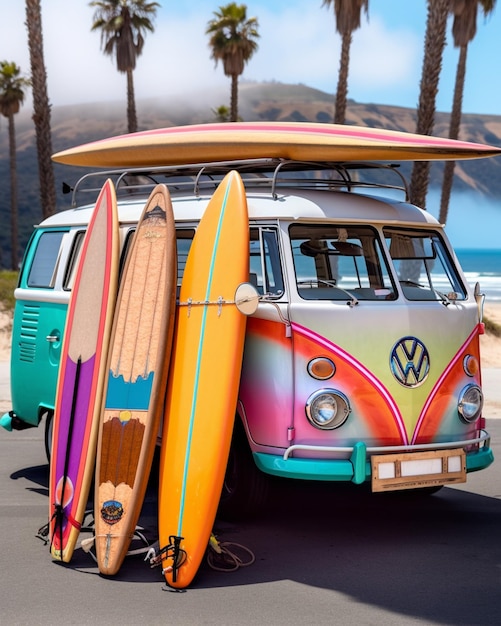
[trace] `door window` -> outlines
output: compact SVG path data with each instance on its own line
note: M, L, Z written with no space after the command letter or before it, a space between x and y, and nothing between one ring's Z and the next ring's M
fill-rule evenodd
M53 289L57 273L61 252L61 243L65 233L62 231L47 231L42 233L38 240L32 263L30 269L27 282L28 286L34 288L44 288Z
M267 228L250 228L250 267L249 282L255 286L260 294L272 297L279 297L283 295L284 291L284 285L279 252L277 232L275 229Z

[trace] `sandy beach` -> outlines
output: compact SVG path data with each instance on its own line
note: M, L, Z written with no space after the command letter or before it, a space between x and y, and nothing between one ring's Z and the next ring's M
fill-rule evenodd
M10 350L11 332L12 320L12 316L0 310L0 362L4 362L9 360L10 356Z
M501 386L501 338L486 334L481 337L481 347L482 367L484 370L494 368L500 370L499 382ZM8 364L10 357L11 326L12 322L12 316L0 310L0 363ZM484 413L485 417L492 417L501 418L501 401L494 396L489 397L488 389L486 389L486 399ZM501 304L493 304L487 303L484 312L487 318L501 325ZM5 392L0 395L0 415L4 412L11 409L9 397L5 398Z
M492 335L486 334L481 338L481 350L482 366L485 368L501 368L501 337L496 337ZM485 305L484 310L484 315L485 317L501 326L501 304L492 304L490 303Z

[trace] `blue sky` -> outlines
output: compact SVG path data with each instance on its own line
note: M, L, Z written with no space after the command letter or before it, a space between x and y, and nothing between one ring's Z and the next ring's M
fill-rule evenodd
M418 104L427 13L427 0L369 0L369 17L363 15L361 28L354 33L351 54L348 96L359 102L395 105L414 108ZM336 32L333 10L322 7L322 0L248 0L248 15L258 17L260 37L258 50L247 66L242 79L252 81L276 81L295 84L301 83L333 94L336 88L341 39ZM205 29L215 10L227 0L160 0L154 33L147 36L143 55L139 59L135 79L136 99L159 97L173 101L216 88L229 99L229 80L211 59ZM99 101L125 101L125 76L118 73L111 59L101 54L99 33L89 32L94 11L85 0L41 0L49 98L52 106ZM501 115L501 82L497 68L501 57L501 1L489 19L479 14L476 39L469 45L463 112ZM448 222L448 232L454 244L460 247L499 247L497 233L501 232L501 210L498 206L474 204L479 218L480 211L492 226L490 240L486 241L482 219L475 220L479 230L475 231L469 218L472 199L455 197ZM9 18L0 20L0 59L15 62L29 75L24 0L0 0L0 13ZM458 54L450 38L451 23L450 19L436 110L450 112ZM30 102L28 98L22 114L30 115ZM428 207L434 215L433 203L428 201Z
M369 19L363 16L361 28L355 32L352 46L348 96L358 101L415 107L418 101L427 10L426 0L369 0ZM323 8L321 0L248 0L248 15L258 17L261 36L258 51L246 68L242 79L301 83L333 93L336 87L340 45L332 9ZM148 35L143 55L139 60L136 76L137 98L183 94L213 86L228 86L228 81L220 66L216 68L210 59L205 28L213 13L226 0L191 0L187 2L164 0L157 16L154 34ZM94 10L83 0L42 0L42 15L50 100L53 105L105 100L121 100L125 92L125 77L117 72L112 61L101 53L99 34L89 32ZM465 112L501 114L501 83L491 70L501 56L501 5L487 21L479 15L477 37L470 46L463 108ZM24 1L0 0L1 13L10 17L0 21L0 58L16 62L25 72L29 73L29 59L26 47ZM450 111L458 52L449 41L445 53L441 82L437 102L437 110Z

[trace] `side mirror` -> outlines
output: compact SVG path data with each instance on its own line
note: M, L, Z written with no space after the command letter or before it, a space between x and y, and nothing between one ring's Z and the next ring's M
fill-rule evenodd
M485 294L481 293L480 285L478 282L475 284L474 291L474 295L477 305L479 313L479 321L482 322L483 320L483 311L485 299Z
M258 306L260 296L256 288L250 283L242 283L237 288L235 294L235 304L238 310L243 314L248 316L253 314L256 310Z

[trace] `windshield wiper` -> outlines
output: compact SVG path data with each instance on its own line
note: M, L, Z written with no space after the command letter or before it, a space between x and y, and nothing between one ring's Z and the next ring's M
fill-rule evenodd
M347 303L351 308L359 304L358 299L351 293L347 290L337 285L335 281L331 280L319 279L309 279L311 280L298 281L296 286L307 285L313 289L315 285L319 286L321 284L327 285L328 287L337 289L347 295L349 299Z

